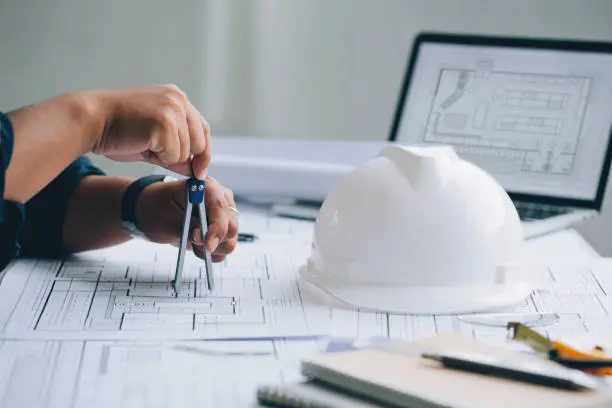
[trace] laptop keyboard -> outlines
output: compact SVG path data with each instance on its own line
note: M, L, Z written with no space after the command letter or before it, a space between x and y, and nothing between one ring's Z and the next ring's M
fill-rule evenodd
M572 210L569 208L532 203L521 202L515 201L514 204L521 220L540 220L567 213Z

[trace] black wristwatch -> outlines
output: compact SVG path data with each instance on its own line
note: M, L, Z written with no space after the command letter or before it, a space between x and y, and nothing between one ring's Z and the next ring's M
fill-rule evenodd
M121 209L121 218L124 229L133 236L138 238L147 239L146 235L142 231L139 226L139 223L136 214L136 203L142 191L151 184L158 182L167 182L175 179L169 176L159 175L149 175L136 180L129 185L122 196Z

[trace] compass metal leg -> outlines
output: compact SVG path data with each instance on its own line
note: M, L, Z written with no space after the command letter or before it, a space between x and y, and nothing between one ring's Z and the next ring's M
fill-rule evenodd
M181 231L181 236L178 257L173 285L177 297L180 290L180 286L182 279L184 265L184 261L189 232L193 206L197 206L200 223L200 228L202 243L204 243L208 230L208 226L206 210L204 201L205 195L205 184L203 180L198 180L193 178L189 178L186 183L186 194L185 198L186 206L185 214ZM206 275L206 286L208 291L212 291L214 286L212 266L212 261L210 253L204 249L204 256Z
M212 266L212 261L210 252L204 249L204 256L206 275L206 283L208 292L214 290L214 282ZM204 204L200 203L201 204L196 205L199 214L201 237L203 243L208 231L208 227L206 211Z
M192 204L188 198L189 195L187 191L186 198L186 209L181 230L181 237L179 245L179 250L174 279L173 284L175 293L178 295L180 291L180 286L182 281L182 277L187 243L192 209Z

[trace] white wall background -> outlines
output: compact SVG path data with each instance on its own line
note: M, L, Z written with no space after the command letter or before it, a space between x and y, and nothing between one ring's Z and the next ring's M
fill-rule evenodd
M0 109L7 109L71 89L143 85L158 82L174 82L183 88L211 123L214 138L226 133L248 134L257 137L359 139L384 139L387 135L412 38L420 30L437 30L612 40L612 1L606 0L209 0L105 0L20 0L0 3ZM601 253L612 257L612 199L607 199L602 219L580 230ZM93 159L111 174L141 175L150 171L150 166L116 163L100 158Z

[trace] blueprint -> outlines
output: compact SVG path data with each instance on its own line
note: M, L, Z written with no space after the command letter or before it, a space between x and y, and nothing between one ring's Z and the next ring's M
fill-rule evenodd
M322 351L326 343L313 341L221 342L87 341L41 341L0 341L0 359L4 362L0 367L0 407L38 408L105 408L109 407L134 408L253 407L256 387L263 383L276 384L300 380L299 361L303 356Z
M429 121L422 141L429 143L451 144L461 155L474 158L481 164L484 160L499 171L571 175L581 135L587 102L591 91L591 78L566 75L548 75L494 70L492 63L481 61L478 67L472 70L454 69L444 69L440 70L434 98L429 114Z
M297 271L306 261L309 245L296 244L295 239L304 240L302 233L293 235L284 231L254 244L243 245L225 262L213 265L217 285L211 294L201 289L202 262L191 254L186 260L187 271L180 296L175 297L171 284L177 248L137 241L108 250L94 252L61 261L22 260L8 270L0 286L0 339L87 340L168 340L335 335L357 337L379 336L406 339L415 339L447 331L464 332L483 339L503 338L505 321L512 319L540 325L553 332L559 327L579 328L583 331L591 327L601 330L612 325L602 324L612 312L612 280L593 266L564 264L554 265L532 265L529 274L537 283L537 290L521 305L493 315L482 314L462 316L419 316L370 312L337 308L315 293L296 277Z
M303 358L325 350L328 343L325 338L306 340L219 341L142 339L136 340L0 340L0 406L28 408L100 408L104 407L139 408L190 408L194 406L229 407L255 407L255 392L258 385L289 383L300 380L299 365ZM542 333L554 337L585 333L610 339L610 302L607 294L612 287L612 279L604 271L611 271L612 263L608 260L591 266L573 265L543 266L537 276L541 289L523 306L507 314L486 314L455 316L406 316L352 312L334 309L323 322L332 322L334 335L341 338L385 336L406 339L418 339L445 332L459 332L489 343L502 343L506 341L505 320L518 318L529 323Z
M293 254L277 249L264 252L247 247L236 252L227 262L215 264L213 268L217 283L213 292L206 292L202 283L203 263L191 253L185 262L186 266L180 293L176 296L172 286L177 249L171 246L151 244L143 241L133 241L121 247L60 261L24 260L17 263L7 272L0 287L0 324L2 336L9 337L114 339L119 338L202 338L248 336L270 336L311 333L301 300L299 290L292 273L296 259Z
M62 260L22 260L12 265L4 275L0 289L0 392L0 406L28 408L74 408L89 407L154 408L206 406L254 407L256 386L299 381L299 363L305 356L322 351L327 343L325 336L347 338L381 337L414 340L449 332L460 333L490 343L507 342L506 321L521 320L546 335L556 338L583 334L612 339L612 259L531 265L530 275L538 288L523 304L504 312L460 315L400 315L334 308L296 279L297 270L307 259L313 223L243 216L242 231L257 231L260 240L241 245L227 261L214 265L217 286L211 294L201 289L202 262L189 254L181 295L175 298L170 284L177 248L139 241ZM320 334L324 337L299 340L265 339L280 336L315 336ZM238 338L231 341L218 341L226 337Z

